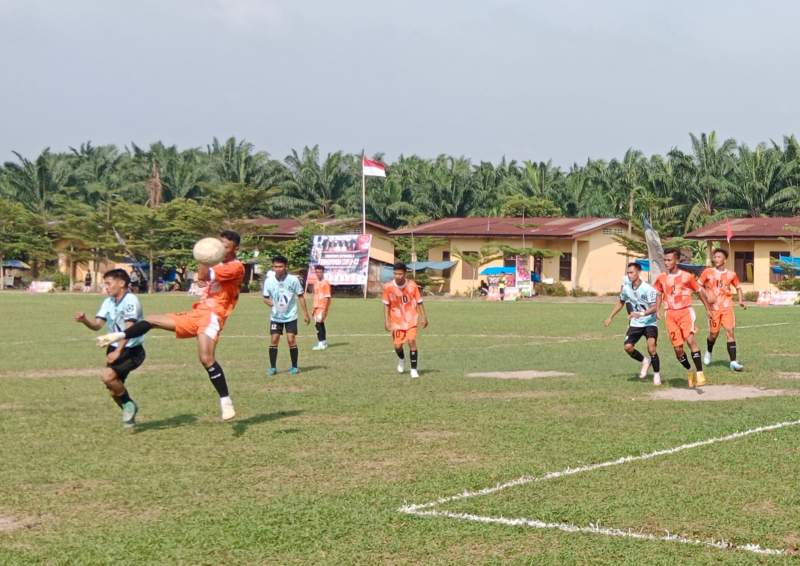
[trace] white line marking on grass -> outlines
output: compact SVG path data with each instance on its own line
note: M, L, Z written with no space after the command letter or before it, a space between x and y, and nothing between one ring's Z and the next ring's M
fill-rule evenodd
M725 541L709 540L705 541L687 538L671 534L661 535L611 528L603 528L597 525L578 526L567 523L552 523L526 518L512 518L485 516L436 510L437 506L460 500L493 494L503 490L522 485L570 476L599 469L675 454L686 450L734 440L755 434L800 425L800 420L782 422L737 432L724 436L698 441L634 456L627 456L604 462L576 467L547 473L541 476L524 476L475 491L466 490L459 494L443 497L426 503L405 505L397 509L400 513L424 517L442 517L491 524L500 524L514 526L525 526L542 529L554 529L572 533L587 533L656 541L667 541L725 549L742 550L755 553L778 555L785 554L784 550L767 548L754 544L739 545Z

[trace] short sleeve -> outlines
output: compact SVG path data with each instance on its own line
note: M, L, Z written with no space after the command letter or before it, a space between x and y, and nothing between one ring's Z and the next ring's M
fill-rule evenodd
M653 288L652 287L647 291L646 295L646 299L649 304L653 304L656 303L658 295L657 291Z
M138 298L132 295L127 295L125 300L125 304L123 310L123 317L125 321L137 321L140 317L140 304Z
M105 320L109 319L108 318L108 310L107 308L108 304L106 300L104 300L100 307L95 316L95 318L99 318Z
M708 274L708 270L706 268L701 274L698 281L700 285L705 286L705 285L709 278Z
M662 293L664 292L661 275L656 280L653 285L653 287L657 293Z
M423 301L421 294L420 289L418 285L414 284L413 296L416 302L418 303L422 303Z
M731 285L738 288L741 284L739 279L738 274L734 273L733 274L731 281Z
M331 298L332 294L331 290L331 286L329 282L325 281L324 280L323 285L321 291L321 296L324 298Z
M269 286L270 278L268 277L263 280L265 281L264 282L262 288L262 296L268 299L271 295L270 294Z
M694 291L698 291L700 290L700 286L698 282L697 278L690 274L688 274L687 280L686 282L688 287Z
M293 279L293 285L295 293L299 296L303 295L304 291L303 287L298 278Z
M388 286L384 286L383 290L382 301L387 307L390 303L389 298L390 300L389 290Z
M244 268L242 263L238 261L232 261L219 264L209 269L213 274L213 279L220 282L231 281L242 278L244 274Z

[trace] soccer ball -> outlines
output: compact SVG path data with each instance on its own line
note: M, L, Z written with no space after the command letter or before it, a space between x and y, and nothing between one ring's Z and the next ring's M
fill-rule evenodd
M208 237L200 240L193 246L193 256L199 263L210 266L215 265L221 262L225 255L225 248L222 242L218 238Z

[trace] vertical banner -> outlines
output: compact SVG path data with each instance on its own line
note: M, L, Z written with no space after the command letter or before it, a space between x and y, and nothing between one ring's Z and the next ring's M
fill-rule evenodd
M532 287L531 274L527 266L528 260L527 256L516 256L516 286L519 290L520 296L527 297L532 297Z
M352 234L348 235L314 235L312 242L309 270L307 280L309 284L314 284L316 280L314 265L323 265L325 269L325 277L333 286L342 285L366 285L368 280L369 256L372 238L372 234Z

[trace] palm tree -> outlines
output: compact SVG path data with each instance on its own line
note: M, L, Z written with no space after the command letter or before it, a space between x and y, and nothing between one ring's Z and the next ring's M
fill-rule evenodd
M297 213L306 213L313 212L323 217L331 216L335 206L347 195L348 189L352 191L357 184L357 178L354 160L340 151L328 155L323 163L320 163L319 147L316 145L311 148L305 146L301 155L295 150L284 160L288 171L288 178L282 185L284 194L275 198L275 205L288 212Z
M729 194L728 213L733 216L746 216L755 217L771 214L788 213L796 203L799 195L798 186L792 184L798 161L783 162L779 150L768 149L761 145L752 150L744 145L739 148L734 174L734 182Z
M48 147L37 157L35 161L31 161L15 151L13 152L20 163L6 162L4 166L6 170L5 179L6 185L17 201L21 203L29 210L37 214L46 222L56 195L61 192L69 174L69 169L62 156L50 153Z

